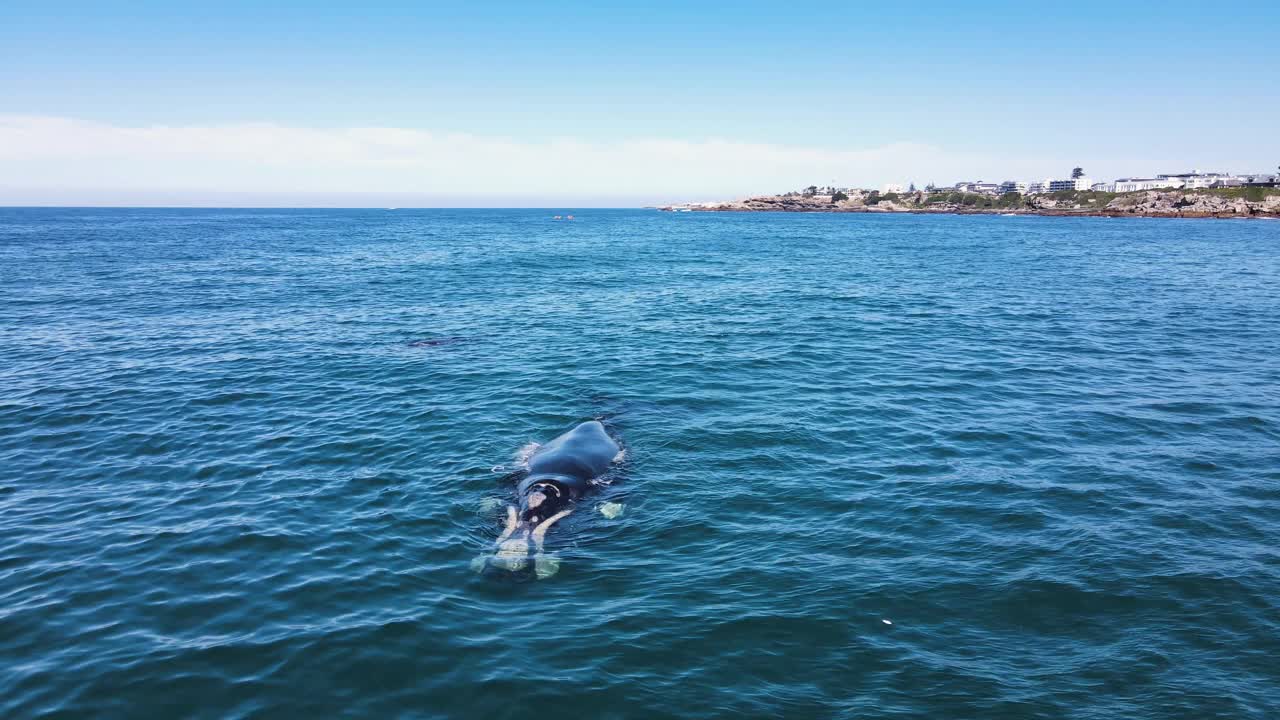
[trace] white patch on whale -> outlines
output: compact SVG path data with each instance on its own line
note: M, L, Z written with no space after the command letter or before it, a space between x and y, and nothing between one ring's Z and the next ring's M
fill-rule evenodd
M495 567L511 571L519 571L527 566L529 545L526 539L522 536L517 538L512 538L504 541L493 556L492 563Z
M537 442L529 442L516 451L514 458L517 464L522 467L527 466L529 460L537 451L542 445Z

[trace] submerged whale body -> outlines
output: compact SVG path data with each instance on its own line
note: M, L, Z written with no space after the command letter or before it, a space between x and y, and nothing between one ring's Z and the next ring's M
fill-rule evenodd
M457 344L464 342L466 338L459 336L447 336L449 337L428 338L411 341L406 344L410 347L420 348L431 347L439 347Z

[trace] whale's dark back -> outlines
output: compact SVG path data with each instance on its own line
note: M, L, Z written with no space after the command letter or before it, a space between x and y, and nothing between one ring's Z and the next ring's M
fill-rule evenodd
M541 475L553 475L566 476L576 481L571 489L576 493L584 489L589 481L604 474L621 448L607 433L599 421L590 421L581 424L544 445L528 460L529 478L535 478Z

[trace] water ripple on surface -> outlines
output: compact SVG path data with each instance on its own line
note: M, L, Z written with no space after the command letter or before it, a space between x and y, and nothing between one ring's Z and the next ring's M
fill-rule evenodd
M11 717L722 717L1269 718L1279 713L1280 479L1280 230L1275 224L1048 218L696 215L596 210L557 224L541 211L188 211L0 209L0 550L0 716ZM547 538L562 567L549 581L473 574L468 563L493 543L517 452L591 417L604 417L625 441L629 458L616 480ZM626 513L609 521L591 508L605 499L626 503Z

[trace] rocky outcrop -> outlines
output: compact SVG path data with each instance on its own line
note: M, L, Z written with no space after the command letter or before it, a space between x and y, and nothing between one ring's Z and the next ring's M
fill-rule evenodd
M721 203L717 205L705 206L701 209L715 211L773 211L796 212L820 212L865 211L865 193L854 193L847 199L837 201L828 196L808 196L791 194L785 195L752 197L744 200Z
M1176 191L1148 191L1120 196L1106 206L1107 213L1152 216L1189 217L1247 217L1252 215L1275 213L1280 205L1280 196L1272 196L1258 202L1252 202L1244 199L1197 193L1187 193Z
M847 199L835 200L828 196L807 196L795 194L751 197L743 200L707 205L695 209L707 211L742 211L907 213L1014 214L1174 217L1280 217L1280 193L1253 200L1212 193L1174 190L1154 191L1118 195L1104 206L1105 198L1085 198L1084 202L1037 195L1026 197L1021 207L977 207L949 202L926 203L926 195L918 192L885 198L870 191L852 191Z

